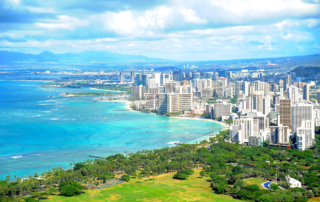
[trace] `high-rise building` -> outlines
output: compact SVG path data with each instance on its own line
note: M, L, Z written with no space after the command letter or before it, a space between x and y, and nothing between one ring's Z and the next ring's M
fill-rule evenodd
M153 78L155 83L155 87L159 87L161 84L161 73L154 73L152 74L152 78Z
M219 117L226 116L230 116L230 115L232 112L232 105L229 103L227 103L221 100L217 100L215 104L214 105L214 116Z
M184 80L179 83L183 86L187 86L190 85L189 81L188 80Z
M123 72L120 72L120 83L123 83L124 77L123 79L124 75L123 77Z
M301 123L301 126L297 128L296 142L297 146L296 144L297 149L303 151L313 146L315 142L314 135L314 128L312 122L313 121L304 121L304 119Z
M235 81L235 96L236 96L240 97L238 95L241 90L243 92L242 88L243 84L243 81Z
M131 89L131 98L132 100L143 99L144 97L145 92L146 94L146 87L141 85L137 86L132 86Z
M142 74L141 79L141 85L146 86L147 86L148 75L146 74Z
M200 79L200 73L194 73L193 75L193 79Z
M287 87L291 86L291 75L287 75Z
M280 99L280 124L282 124L284 126L289 126L287 127L291 128L291 107L292 103L291 99Z
M182 81L183 80L182 76L182 72L180 68L179 70L175 71L173 71L173 80L176 81Z
M191 110L192 108L192 94L190 93L169 93L171 94L167 94L167 112L181 112L185 110Z
M165 85L165 93L169 93L174 92L175 85L176 86L180 84L177 82L167 82Z
M230 71L226 71L225 73L225 77L229 79L233 78L232 77L232 72Z
M172 74L162 74L160 81L161 85L164 85L168 82L173 80L173 78Z
M267 116L269 115L270 111L270 96L268 95L264 97L263 100L263 114Z
M300 99L300 94L298 88L299 87L293 86L289 86L287 89L288 94L288 98L294 100L292 101L296 101Z
M278 126L270 126L270 138L269 143L276 143L287 144L289 143L289 139L290 135L289 128L288 126L282 126L281 124Z
M141 85L142 84L141 81L142 77L140 73L136 73L138 74L135 74L135 82L137 86Z
M292 131L291 129L293 136L296 132L297 128L301 126L303 120L304 121L311 121L312 125L312 128L314 128L313 108L313 105L299 103L297 104L292 106L291 109L291 121ZM313 135L314 137L314 133L313 131Z
M251 95L252 97L252 110L255 110L259 112L263 113L264 109L263 111L264 98L263 100L264 96L263 95L258 93L255 93Z
M135 81L135 75L133 71L132 71L130 76L130 80L133 84Z
M310 88L309 84L306 84L303 88L303 99L309 101L309 96Z
M223 77L219 77L221 78L217 78L217 93L218 97L223 98L225 96L225 92L227 85L227 79Z
M200 77L201 79L205 79L205 77L204 70L201 70L200 73Z
M155 79L154 78L150 78L148 79L147 80L147 87L150 88L155 88L156 87L155 83Z
M160 93L158 94L159 98L159 107L158 109L159 113L166 113L167 111L167 95L169 94L165 93Z
M320 103L320 92L317 92L317 102Z
M236 119L234 120L233 124L230 128L230 133L231 141L234 142L238 142L241 144L242 144L249 141L249 137L252 136L257 136L259 132L258 129L258 124L259 120L251 118L243 117L244 118Z

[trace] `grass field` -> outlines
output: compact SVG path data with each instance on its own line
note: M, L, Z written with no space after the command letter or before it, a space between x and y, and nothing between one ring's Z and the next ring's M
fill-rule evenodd
M243 180L248 184L246 185L251 185L255 184L259 185L259 186L261 190L264 189L261 185L262 183L267 182L266 180L259 178L251 178Z
M214 193L210 187L209 177L199 178L200 170L195 170L195 173L187 180L181 181L172 179L173 173L165 175L159 176L154 180L142 180L139 184L136 179L128 182L101 190L86 190L86 193L81 195L72 197L58 196L51 196L49 201L64 202L97 201L219 201L223 202L234 201L238 201L227 195L219 195ZM93 194L93 199L89 197Z

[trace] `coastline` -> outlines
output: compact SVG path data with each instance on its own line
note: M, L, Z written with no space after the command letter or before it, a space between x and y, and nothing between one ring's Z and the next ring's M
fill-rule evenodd
M102 89L94 88L90 88L88 89L97 90L108 91L112 92L125 93L125 91L121 91L111 90Z
M196 139L185 142L185 143L189 144L193 144L198 141L202 141L205 140L209 141L210 138L215 136L221 129L229 129L229 125L225 123L216 121L211 119L204 119L193 117L184 117L172 116L167 117L170 118L186 119L190 120L203 121L212 122L218 124L222 126L220 130L219 128L219 131L216 131L214 135L201 136L201 137L196 138ZM130 106L131 101L125 100L112 100L108 102L110 102L114 101L119 102L123 102L126 104L125 107L127 109L130 111L135 112L142 113L141 111L137 111L132 109ZM149 113L147 114L157 115L159 114L153 113Z

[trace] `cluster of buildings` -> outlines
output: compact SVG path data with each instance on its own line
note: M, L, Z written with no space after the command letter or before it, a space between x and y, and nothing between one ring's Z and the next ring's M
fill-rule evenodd
M230 127L230 141L251 146L261 146L266 143L271 146L284 147L294 147L300 150L304 150L313 146L315 142L315 137L314 126L320 126L320 105L310 101L310 86L315 84L300 82L294 82L295 74L267 74L259 72L254 75L247 74L243 77L237 77L233 75L231 71L208 72L200 71L184 72L178 70L173 72L145 74L131 72L132 90L131 97L136 108L141 108L155 110L160 113L178 113L182 116L188 116L188 114L205 115L209 118L223 120L229 119L233 121ZM320 102L320 91L317 95Z

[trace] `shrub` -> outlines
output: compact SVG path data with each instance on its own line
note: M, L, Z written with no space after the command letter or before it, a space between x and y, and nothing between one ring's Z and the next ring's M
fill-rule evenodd
M78 188L74 186L70 185L67 185L63 187L60 191L60 193L64 194L66 196L72 196L76 194L80 194L81 192L82 191Z
M173 177L173 179L175 179L186 180L189 176L188 175L184 173L178 173L180 172L176 173Z
M130 176L128 175L122 175L121 180L124 181L129 182L130 178Z
M248 185L246 188L247 190L252 192L257 191L261 190L260 189L258 185L254 184L255 185Z
M245 200L246 199L248 194L247 190L243 189L241 189L241 190L237 192L237 196L242 200Z

